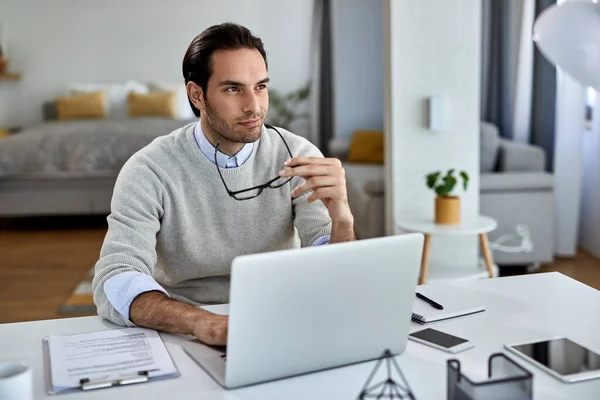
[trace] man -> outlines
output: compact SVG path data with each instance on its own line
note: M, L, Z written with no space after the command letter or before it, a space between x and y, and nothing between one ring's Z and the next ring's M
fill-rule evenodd
M268 91L267 58L262 42L244 27L233 24L222 24L206 29L191 42L183 61L183 72L190 104L199 120L158 139L132 156L122 168L114 188L108 231L97 263L93 282L94 298L99 315L121 325L146 327L173 333L191 334L207 344L225 345L227 337L227 317L213 314L196 306L228 302L231 260L239 255L355 240L352 215L347 200L344 171L339 160L326 158L310 142L281 128L274 129L263 124L268 110Z

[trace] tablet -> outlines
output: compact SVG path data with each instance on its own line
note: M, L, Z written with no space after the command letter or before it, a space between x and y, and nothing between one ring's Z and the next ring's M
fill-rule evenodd
M505 347L511 352L527 361L532 363L554 377L564 382L570 383L600 378L600 354L565 337L551 337L527 342L512 344L506 344Z

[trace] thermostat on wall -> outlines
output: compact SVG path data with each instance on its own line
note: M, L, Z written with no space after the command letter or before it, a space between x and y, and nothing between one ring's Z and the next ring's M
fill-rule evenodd
M432 96L428 98L429 102L429 129L433 131L443 131L443 118L444 114L443 105L443 100L442 96Z

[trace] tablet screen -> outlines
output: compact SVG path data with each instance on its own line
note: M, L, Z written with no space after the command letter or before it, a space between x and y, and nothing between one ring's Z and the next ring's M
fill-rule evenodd
M534 342L515 346L511 346L513 349L534 360L560 375L569 375L591 371L600 370L600 355L566 338L560 338L547 341Z

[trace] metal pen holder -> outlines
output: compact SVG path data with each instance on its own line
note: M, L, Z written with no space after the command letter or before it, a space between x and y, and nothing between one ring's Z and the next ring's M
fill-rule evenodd
M528 371L501 353L495 353L490 356L488 362L488 379L480 382L474 382L466 376L461 373L460 366L460 362L456 359L451 359L447 361L447 400L531 400L533 397L533 375Z

